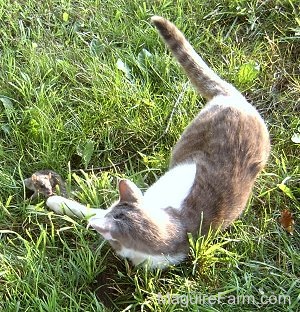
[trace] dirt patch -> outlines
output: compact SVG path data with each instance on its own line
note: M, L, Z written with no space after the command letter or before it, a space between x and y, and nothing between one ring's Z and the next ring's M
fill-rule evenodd
M112 250L109 250L107 255L106 268L97 277L96 282L93 286L93 290L99 299L100 302L104 304L108 308L115 311L119 311L126 308L129 304L128 299L131 298L135 290L135 286L127 272L124 259L120 259L114 254Z

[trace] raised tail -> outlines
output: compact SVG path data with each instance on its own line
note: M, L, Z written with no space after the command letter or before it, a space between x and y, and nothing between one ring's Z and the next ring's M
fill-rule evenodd
M201 95L208 99L211 99L216 96L221 95L228 96L234 93L238 92L232 85L223 80L212 70L211 70L186 39L182 33L174 24L160 16L153 16L151 20L158 30L161 36L171 51L183 68L190 79Z

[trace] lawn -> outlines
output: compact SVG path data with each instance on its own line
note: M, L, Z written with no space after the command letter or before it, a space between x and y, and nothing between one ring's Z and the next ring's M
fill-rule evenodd
M300 12L299 0L286 0L162 1L87 0L11 1L0 0L0 310L4 312L31 311L204 311L298 311L300 303L300 225ZM257 180L245 213L226 231L190 242L191 250L189 258L182 264L164 271L135 268L123 259L118 259L107 244L93 231L86 228L87 221L56 215L48 210L42 197L30 202L22 180L38 170L48 168L59 172L67 182L70 196L93 207L106 208L116 197L117 177L129 177L144 190L167 170L170 151L183 130L206 102L196 93L150 23L150 17L155 14L169 18L183 31L196 49L217 73L240 89L262 114L270 131L272 150L268 165ZM278 220L284 208L291 212L295 221L293 235L284 229Z

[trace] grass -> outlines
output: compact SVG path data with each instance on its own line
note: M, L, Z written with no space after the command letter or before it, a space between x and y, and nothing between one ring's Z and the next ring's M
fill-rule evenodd
M122 0L66 1L0 1L0 253L0 311L104 311L108 310L177 311L296 311L299 304L300 268L299 218L300 178L299 144L292 142L293 135L300 132L299 103L300 84L299 71L300 10L298 1L254 1L232 0L201 2L189 1L126 1ZM261 112L269 128L272 141L272 153L267 167L258 179L244 215L226 231L217 235L191 242L191 254L186 263L163 272L134 268L126 261L118 259L96 233L86 229L86 222L55 215L47 210L42 199L32 204L25 200L26 193L21 181L39 169L50 168L62 174L79 201L94 206L106 207L116 196L116 177L127 176L144 189L167 169L170 150L187 124L204 104L166 49L148 20L154 13L170 18L183 30L197 50L220 75L237 86ZM295 229L293 237L283 230L278 221L282 209L288 209L295 215ZM254 301L243 303L233 301L239 296L250 296ZM272 296L270 304L260 302L262 296ZM288 296L288 302L275 302L280 296ZM213 302L218 294L224 299ZM212 299L201 301L200 295Z

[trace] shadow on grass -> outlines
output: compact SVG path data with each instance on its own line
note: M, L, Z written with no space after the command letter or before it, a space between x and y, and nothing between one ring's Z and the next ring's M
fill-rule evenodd
M106 259L106 266L104 270L97 276L95 283L91 286L91 290L95 293L101 303L106 307L113 310L118 311L126 308L132 301L135 290L135 284L129 282L130 277L128 272L128 268L126 268L126 263L124 259L119 259L114 253L111 249L108 252Z

